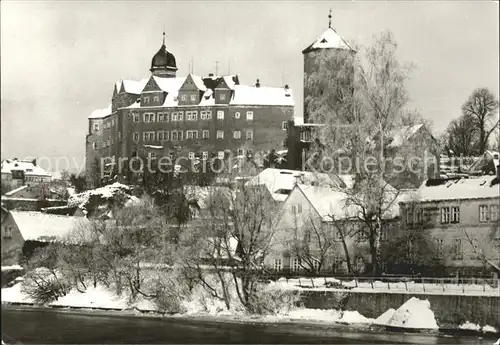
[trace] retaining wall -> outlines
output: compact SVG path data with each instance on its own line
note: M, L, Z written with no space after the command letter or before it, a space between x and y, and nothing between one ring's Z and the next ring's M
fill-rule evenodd
M397 309L404 303L412 297L429 300L432 309L434 313L439 327L444 328L456 329L458 326L467 321L484 326L485 325L491 325L500 330L500 296L443 295L429 294L418 294L355 292L337 290L339 291L307 291L303 293L303 301L305 306L309 308L324 309L333 309L356 310L366 317L376 318L390 308Z

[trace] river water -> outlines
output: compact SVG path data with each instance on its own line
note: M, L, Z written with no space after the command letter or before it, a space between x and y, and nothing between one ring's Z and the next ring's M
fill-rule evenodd
M485 339L474 337L452 337L387 333L364 330L348 330L338 327L321 327L310 325L286 323L275 324L226 323L203 320L140 317L99 313L28 307L17 307L2 305L2 339L9 344L17 343L32 344L133 344L144 343L151 344L260 344L490 344L494 344L495 338Z

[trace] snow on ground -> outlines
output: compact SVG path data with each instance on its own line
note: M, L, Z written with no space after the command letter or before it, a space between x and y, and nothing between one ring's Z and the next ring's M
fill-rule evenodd
M386 324L387 326L420 329L439 329L433 312L430 307L430 302L427 300L422 300L412 297L396 310L393 315Z
M56 301L49 304L51 305L63 306L82 307L109 308L122 309L127 309L127 297L117 296L110 290L105 288L104 286L98 285L96 288L92 287L87 288L83 294L75 289L73 289L65 296L60 298Z
M1 289L1 300L3 304L5 302L10 303L33 303L32 299L21 291L22 282L14 285L12 287L4 288Z
M373 323L376 325L386 325L393 316L396 310L392 308L389 309L378 317L379 318L375 319Z
M464 330L470 330L477 331L481 331L481 326L470 322L468 321L464 322L466 323L460 325L459 328L459 329Z
M485 333L497 333L500 331L498 330L494 327L489 325L485 325L484 327L483 325L482 331Z
M335 291L339 289L348 289L354 292L396 293L431 294L437 294L441 295L446 294L474 295L481 296L497 296L500 292L500 287L494 287L487 284L461 284L429 282L420 283L412 281L402 282L404 281L392 282L373 281L373 284L367 281L359 281L355 280L349 281L342 281L338 279L329 277L320 277L312 278L304 277L289 279L281 278L275 282L270 283L277 287L286 290L306 290Z
M1 266L1 271L4 272L2 271L17 270L22 270L23 268L19 265L12 265L10 266Z

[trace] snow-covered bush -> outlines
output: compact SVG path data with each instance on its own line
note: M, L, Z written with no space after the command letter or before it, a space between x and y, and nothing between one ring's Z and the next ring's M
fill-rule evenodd
M189 287L181 275L174 271L153 278L151 282L152 288L151 299L155 305L158 311L169 313L182 313L186 311L182 304L189 294Z
M44 304L52 302L66 295L71 290L71 286L64 280L58 272L45 267L41 267L30 271L25 275L21 291L31 298L35 303Z

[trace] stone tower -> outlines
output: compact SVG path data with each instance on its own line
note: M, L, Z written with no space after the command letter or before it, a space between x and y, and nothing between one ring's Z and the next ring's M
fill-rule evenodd
M307 79L317 68L317 58L320 52L334 55L341 51L348 51L354 53L356 53L341 36L331 27L331 9L329 15L329 24L327 29L310 45L302 51L304 59L304 87L303 91L304 109L304 124L309 122L308 106L307 97L312 96L312 92L307 85Z

